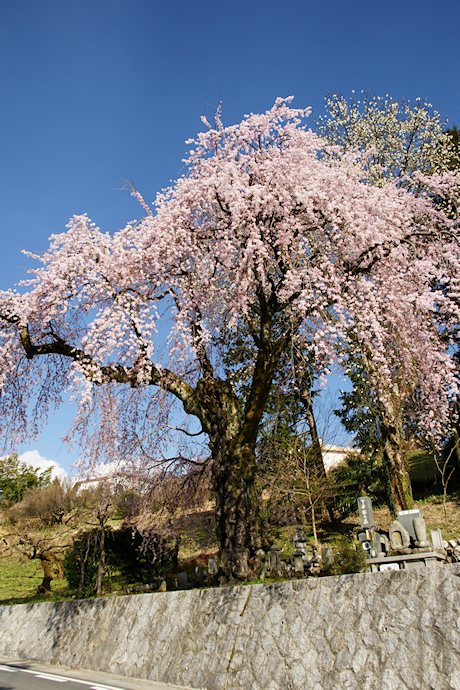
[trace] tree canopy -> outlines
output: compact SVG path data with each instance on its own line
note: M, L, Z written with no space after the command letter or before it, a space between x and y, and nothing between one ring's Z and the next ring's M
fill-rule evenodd
M70 435L79 440L94 459L129 453L154 458L160 449L153 431L171 424L171 400L179 401L185 414L199 421L209 445L223 571L229 579L247 577L258 540L254 492L255 446L270 387L283 355L296 342L323 371L337 356L336 341L347 339L351 329L373 352L373 360L380 363L381 396L386 396L396 356L405 352L411 381L418 381L419 395L427 409L446 409L455 384L448 344L437 336L433 313L447 319L459 316L449 292L436 286L458 280L460 261L456 220L432 203L433 197L452 189L454 175L432 175L418 195L390 180L382 187L366 184L366 158L355 151L339 153L305 126L308 109L292 109L289 99L279 99L267 113L247 115L239 125L224 127L219 112L192 143L184 175L158 196L152 210L134 190L147 215L111 235L100 230L85 216L73 216L65 233L52 236L49 251L35 259L40 263L25 289L0 292L1 338L0 418L5 436L16 439L32 432L70 388L79 400L79 412ZM238 390L238 356L244 345L249 382L244 392ZM399 354L388 348L388 333L398 332Z
M8 506L20 502L26 490L34 488L40 488L44 487L50 483L52 468L42 470L31 466L24 462L20 461L17 455L14 454L8 457L4 457L0 459L0 506Z

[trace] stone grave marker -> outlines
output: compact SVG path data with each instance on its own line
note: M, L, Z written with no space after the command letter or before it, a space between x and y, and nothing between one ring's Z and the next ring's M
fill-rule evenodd
M433 547L433 550L438 551L444 551L443 541L442 536L441 530L439 529L434 529L436 530L431 530L431 539Z
M419 548L429 548L430 545L427 537L425 520L421 517L414 517L413 522L414 529L416 536L415 546Z
M359 497L357 501L361 525L362 529L368 529L375 526L374 516L373 515L372 502L370 498L366 496L362 497Z
M293 554L294 564L294 569L296 573L304 573L304 554L303 550L299 549L296 549Z
M389 548L389 541L386 535L382 534L376 531L373 536L374 536L374 545L377 557L383 556L388 552Z
M418 509L411 509L398 512L398 521L406 530L409 534L412 540L416 542L417 538L413 522L414 518L422 518L422 512Z
M390 524L389 529L389 533L390 545L393 550L400 551L409 552L410 542L410 534L401 523L397 519Z
M270 549L268 556L269 556L269 569L271 573L275 574L279 571L280 561L279 553L280 549L274 543Z
M215 556L209 556L208 561L208 574L209 576L213 576L217 574L218 570L217 559Z
M294 542L295 550L303 552L303 557L304 565L307 565L309 560L306 539L305 535L302 529L299 526L294 537Z
M179 589L183 589L187 588L189 584L187 572L179 572L177 575L177 585Z

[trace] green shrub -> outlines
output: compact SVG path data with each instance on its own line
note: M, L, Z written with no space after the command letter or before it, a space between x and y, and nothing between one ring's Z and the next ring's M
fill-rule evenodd
M334 554L333 562L328 574L335 575L339 575L359 573L368 569L367 557L365 552L358 544L356 550L354 544L347 541L339 542L333 550Z
M374 507L388 504L388 478L381 456L377 454L371 456L360 453L350 453L343 462L331 471L329 475L330 480L337 486L336 501L336 506L344 517L357 512L357 498L366 495L372 499Z
M96 528L80 533L80 534L66 552L63 561L63 566L64 574L68 582L69 588L80 596L91 595L94 591L96 581L98 565L100 558L100 530Z
M179 545L178 539L173 545L157 535L151 535L146 539L135 529L126 525L118 529L105 527L104 554L104 572L115 571L119 573L124 584L150 583L162 573L172 570L177 571L177 556ZM66 553L63 565L69 588L81 596L94 594L98 568L101 558L101 532L99 527L80 533Z
M50 483L52 468L44 470L30 466L26 463L19 460L17 453L7 457L0 458L0 508L9 507L21 501L25 491L28 489L44 487Z
M127 525L110 532L106 541L106 559L108 564L119 570L126 583L149 583L162 572L177 570L177 554L179 545L177 541L173 544L153 533L145 538L136 530Z

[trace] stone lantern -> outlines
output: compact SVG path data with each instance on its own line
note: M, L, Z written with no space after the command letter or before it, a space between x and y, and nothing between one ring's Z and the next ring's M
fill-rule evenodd
M271 547L268 555L269 557L269 569L272 574L277 574L279 570L279 561L280 563L279 552L280 550L275 543Z
M304 572L304 560L305 554L303 550L301 549L296 549L293 554L294 566L294 572L303 574Z

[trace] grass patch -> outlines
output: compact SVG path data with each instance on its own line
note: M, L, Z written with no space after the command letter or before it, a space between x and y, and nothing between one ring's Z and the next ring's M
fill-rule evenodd
M39 594L37 590L43 578L43 571L38 561L23 559L19 560L11 556L6 556L1 559L0 566L0 605L14 604L19 603L30 603L46 601L55 601L68 598L69 594L66 580L54 579L52 583L52 593L49 595Z
M440 480L440 476L435 463L433 456L428 453L420 451L413 451L408 454L409 468L411 482L428 486Z

